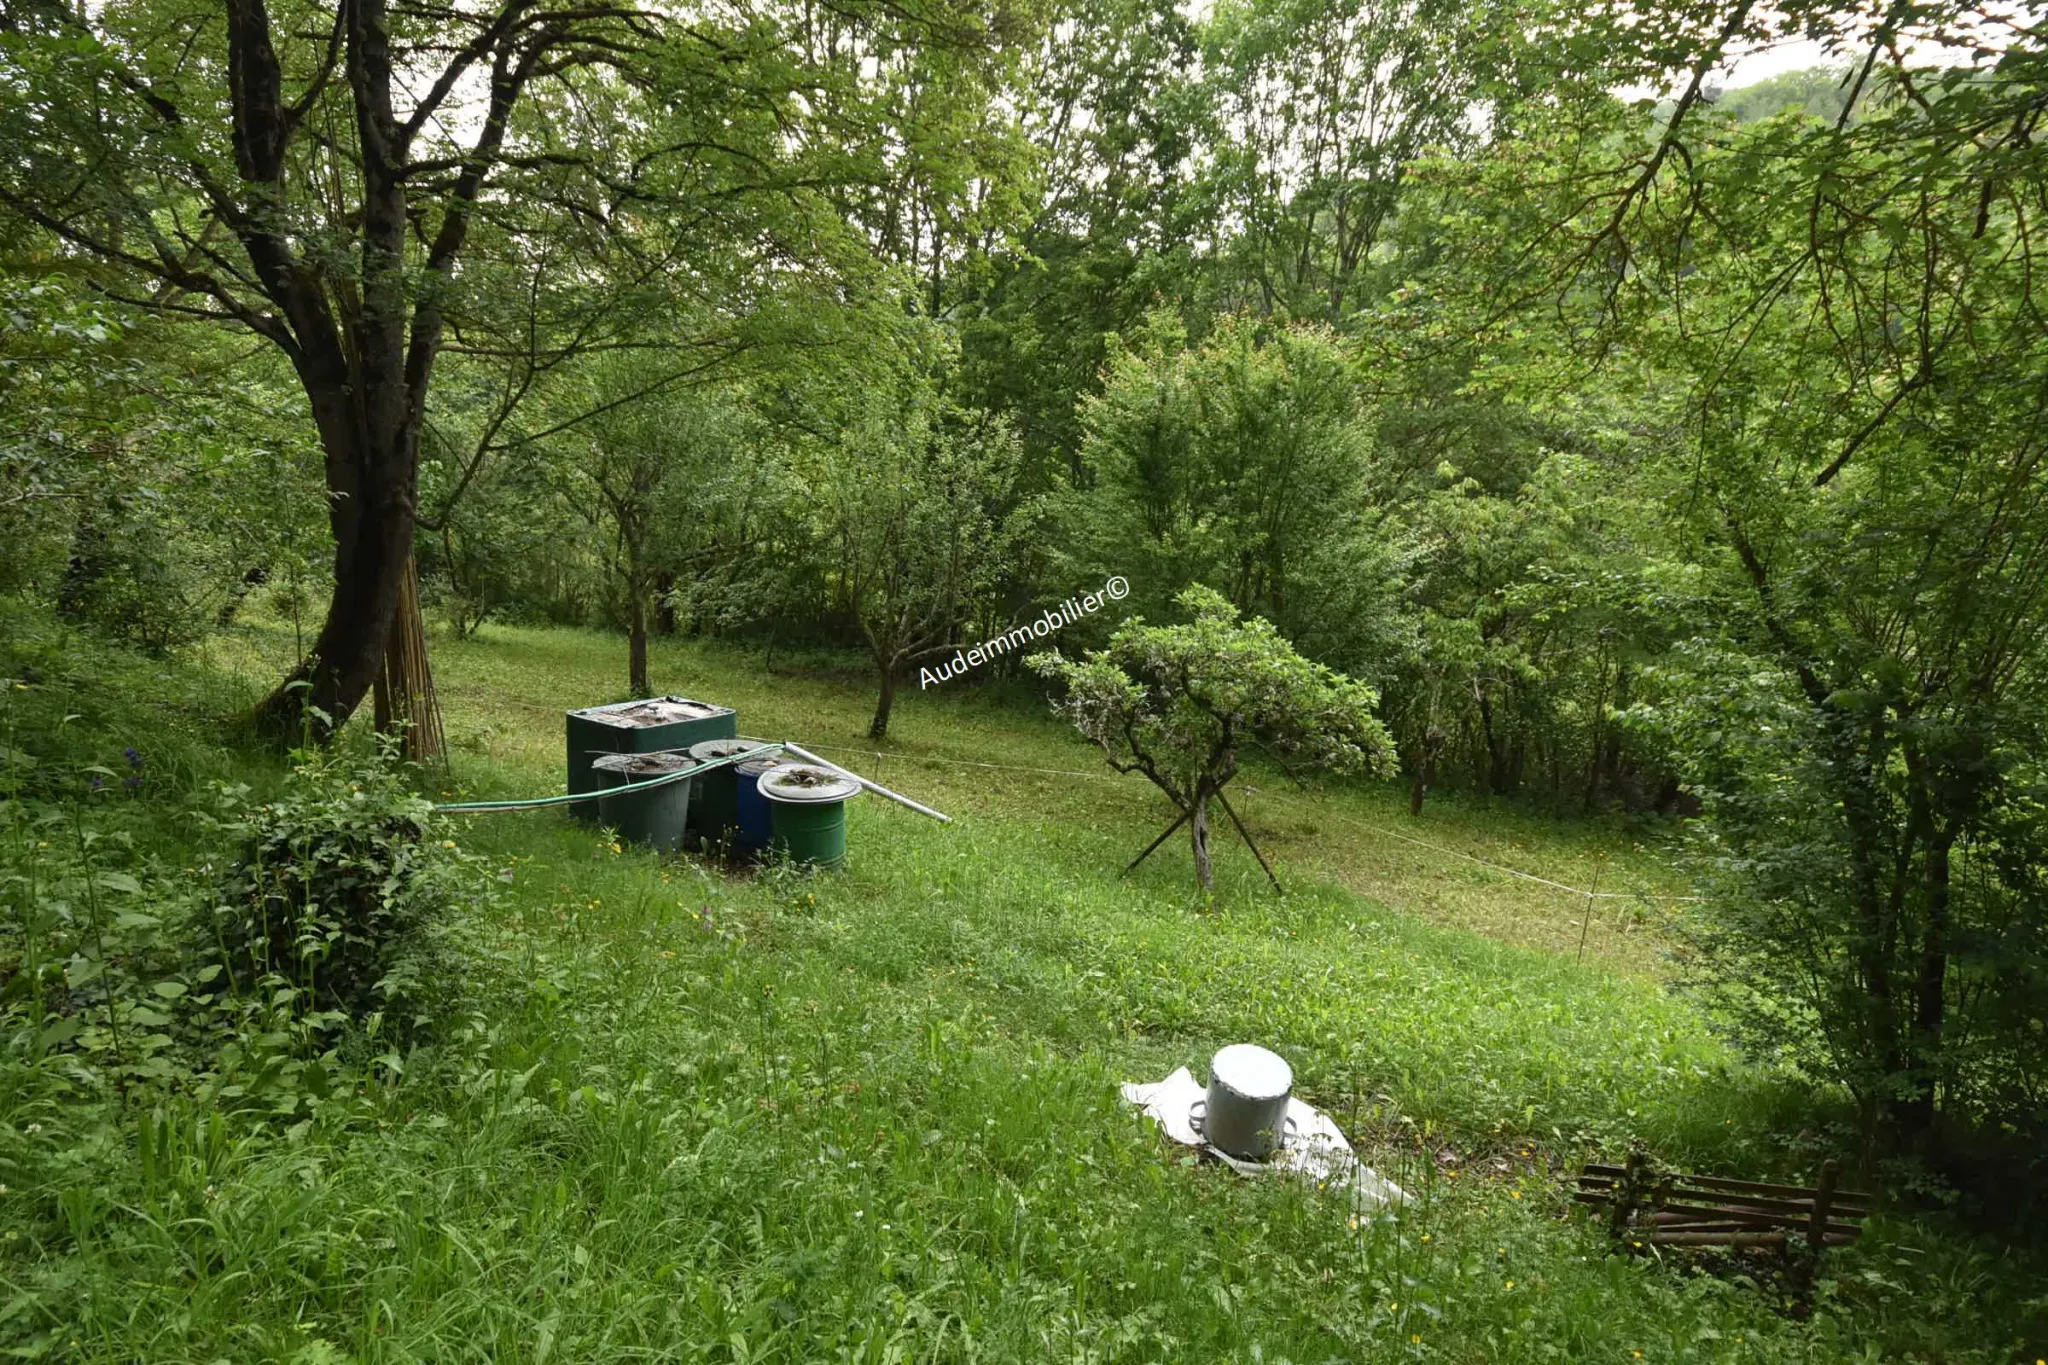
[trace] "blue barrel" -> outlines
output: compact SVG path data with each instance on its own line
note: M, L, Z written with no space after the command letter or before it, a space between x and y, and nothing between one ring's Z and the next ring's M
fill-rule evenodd
M770 803L758 786L759 777L782 762L775 756L765 756L734 765L736 829L734 843L738 851L754 853L768 849L773 836L773 817Z

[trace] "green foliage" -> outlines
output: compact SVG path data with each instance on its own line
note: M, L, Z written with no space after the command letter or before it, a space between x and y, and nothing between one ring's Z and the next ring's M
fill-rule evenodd
M1853 1117L1964 1205L2008 1165L2040 1185L2048 566L2039 243L2044 52L2038 27L1964 7L1399 5L1351 0L711 6L685 17L598 2L455 14L251 2L214 14L129 0L9 11L0 63L0 581L86 628L24 625L4 755L10 1073L35 1106L161 1095L348 1127L347 1092L397 1084L407 1057L366 1054L428 1012L448 905L475 892L386 773L343 800L343 768L233 798L231 895L191 904L226 856L175 828L225 755L187 709L161 744L109 718L206 646L342 690L368 688L417 505L427 588L463 637L434 647L462 661L574 651L502 621L624 624L632 690L651 692L650 635L722 632L862 655L882 686L868 731L884 736L901 678L1080 586L1122 574L1150 620L1084 662L1046 661L1082 729L1189 817L1205 886L1207 805L1264 744L1341 778L1272 808L1285 855L1446 918L1494 868L1414 871L1417 844L1346 815L1400 749L1416 822L1490 818L1489 857L1528 824L1444 786L1565 810L1690 813L1698 887L1672 923L1697 1000L1609 1010L1564 979L1534 988L1716 1094L1707 1019L1805 1090L1804 1125ZM1431 966L1400 981L1401 1021L1334 987L1312 1006L1234 990L1236 968L1344 970L1348 936L1278 917L1172 975L1180 919L1146 901L1136 928L1084 885L1115 862L1047 849L1135 814L1108 799L1006 849L1054 869L1009 877L991 858L895 863L874 922L821 929L776 881L734 896L820 960L922 984L963 900L1003 925L1035 894L1085 904L1111 949L1064 923L1015 968L1048 1050L1087 1040L1096 987L1158 1037L1272 1026L1325 1069L1388 1057L1423 1120L1619 1137L1658 1084L1582 1031L1464 1000L1495 983ZM1015 1354L1373 1356L1436 1349L1279 1258L1254 1271L1257 1290L1314 1305L1318 1326L1251 1337L1171 1296L1172 1261L1133 1303L1096 1282L1139 1241L1105 1194L1097 1248L899 1297L950 1332L1016 1316ZM1684 1329L1664 1340L1555 1244L1586 1313L1436 1295L1480 1325L1448 1348L1474 1357L1601 1353L1586 1324L1619 1320L1657 1351L1703 1354L1732 1309L1637 1285ZM730 1354L866 1349L772 1306L881 1294L878 1280L749 1267L691 1282L708 1294L762 1291L705 1329ZM544 1132L659 1147L738 1122L703 1097L633 1110L666 1076L625 1070L617 1130L561 1101ZM119 1166L119 1127L44 1169L38 1227L85 1244L94 1172ZM491 981L497 1004L606 1047L632 1030L555 1007L574 991L524 962ZM1780 1356L1962 1351L1876 1305L1883 1323L1772 1341ZM1798 35L1837 65L1719 92L1730 54ZM921 1205L952 1263L1005 1242L981 1195ZM642 1174L733 1247L811 1241L720 1224L717 1199L780 1210L745 1173L700 1199ZM495 709L459 741L489 762L557 748ZM1488 912L1495 932L1548 945L1607 916L1558 912ZM179 1123L147 1149L218 1166L228 1141ZM294 640L236 607L269 583L290 592ZM953 687L900 718L915 741L963 715ZM1644 971L1657 955L1632 903L1607 932ZM536 699L548 711L617 693L618 669ZM499 1355L559 1340L525 1319L491 1323ZM1655 1135L1736 1161L1762 1157L1658 1118ZM1459 1054L1454 1034L1520 1033L1529 1055ZM194 916L224 929L207 961L170 939ZM487 84L502 120L436 116ZM947 793L999 825L1004 797L964 782ZM329 630L295 628L336 566ZM1596 819L1572 833L1585 873L1611 826ZM792 1109L832 1103L821 1078L776 1093ZM969 1154L1025 1162L1048 1199L1047 1150ZM1196 1328L1179 1338L1150 1318L1164 1295ZM1087 1085L1044 1111L1088 1123ZM930 1006L900 1008L904 1038L934 1025ZM1077 646L1110 637L1109 613L1073 629ZM537 1063L508 1046L491 1084ZM1401 1271L1344 1262L1390 1293ZM542 1276L518 1302L560 1303Z
M1067 694L1057 705L1082 735L1099 746L1116 771L1142 773L1183 811L1191 823L1198 878L1206 891L1212 886L1207 843L1207 806L1238 773L1241 746L1256 745L1279 759L1342 773L1389 773L1393 756L1388 734L1372 711L1379 697L1371 688L1301 657L1270 623L1258 617L1241 622L1237 609L1218 593L1198 586L1185 590L1177 600L1194 618L1185 625L1148 626L1136 617L1113 634L1107 647L1077 662L1052 651L1027 660L1036 671L1063 684Z
M836 443L810 453L816 502L814 524L840 600L856 625L880 680L880 694L868 734L877 740L887 734L896 685L910 667L957 647L963 627L989 622L991 601L1025 523L1017 500L1019 453L1015 434L1002 420L946 404L924 370L916 369L855 405Z
M61 519L53 514L89 493L97 452L117 443L134 414L124 409L112 369L120 326L108 309L87 302L59 278L36 278L0 272L0 437L0 532L5 532L5 553L0 555L0 586L17 590L37 569L38 550L47 556Z
M1169 793L1190 793L1205 780L1235 770L1237 745L1254 743L1285 758L1342 773L1385 771L1391 760L1386 734L1371 712L1377 699L1372 689L1303 658L1261 617L1243 621L1231 603L1210 589L1190 588L1176 600L1193 618L1185 625L1147 626L1140 621L1129 622L1113 636L1108 648L1075 662L1053 652L1032 657L1033 668L1064 683L1068 695L1061 707L1083 735L1103 748L1115 767L1150 767Z
M1256 306L1266 313L1342 326L1378 294L1373 276L1385 265L1384 242L1409 164L1433 149L1470 146L1511 49L1490 29L1485 8L1434 0L1288 0L1284 3L1217 4L1203 34L1214 131L1205 189L1215 221L1231 226L1224 248L1226 286L1237 306Z
M300 752L284 789L272 800L257 802L244 784L221 788L213 825L218 838L235 851L196 926L202 953L209 951L231 989L289 998L320 1027L363 1026L373 1034L386 1025L401 1039L432 1020L455 967L445 945L449 918L478 885L474 867L453 852L426 800L410 790L390 744L368 761L330 751Z
M1399 613L1399 575L1407 564L1406 532L1371 497L1374 449L1348 353L1331 333L1309 328L1274 328L1247 317L1226 319L1203 345L1191 348L1170 318L1156 314L1140 344L1113 357L1102 394L1082 404L1083 475L1058 503L1055 571L1077 584L1120 573L1135 585L1134 608L1158 614L1188 583L1214 584L1241 611L1265 616L1310 656L1337 667L1379 677L1402 651L1408 628Z
M1841 118L1854 77L1853 68L1821 66L1786 72L1717 94L1714 99L1715 110L1747 123L1788 114L1833 125Z

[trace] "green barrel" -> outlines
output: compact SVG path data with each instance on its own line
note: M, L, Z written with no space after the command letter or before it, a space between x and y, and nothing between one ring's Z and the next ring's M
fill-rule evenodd
M847 846L846 803L862 789L857 781L831 769L808 763L783 763L758 776L758 789L770 806L772 825L772 847L775 854L798 864L834 869L843 864Z
M687 754L678 753L604 755L591 765L603 785L597 802L600 822L617 830L623 839L650 845L658 851L672 852L682 845L695 778L688 777L644 790L619 792L612 789L632 783L639 783L694 766Z
M570 711L566 716L568 792L573 795L592 793L609 784L591 766L594 759L604 754L652 752L683 749L703 740L736 736L736 714L732 709L681 697L665 696ZM597 801L572 802L570 812L579 818L593 820L601 817Z
M731 764L696 775L692 780L694 789L688 823L689 830L706 844L730 843L738 820L736 776ZM690 746L689 755L693 762L702 763L733 756L761 746L765 741L735 738L719 738L700 741Z

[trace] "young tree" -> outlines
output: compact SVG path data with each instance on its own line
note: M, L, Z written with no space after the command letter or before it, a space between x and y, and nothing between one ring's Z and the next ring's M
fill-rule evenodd
M672 592L678 571L690 571L719 550L715 535L700 540L699 531L716 531L719 504L734 485L747 486L751 467L739 445L745 416L727 396L711 389L677 390L617 408L590 423L563 460L562 485L569 500L605 542L604 564L616 611L628 634L628 686L636 697L653 693L648 671L648 639L664 607L664 583ZM634 364L600 363L600 389L634 386Z
M924 375L900 385L896 395L866 404L835 446L824 453L817 488L824 539L845 607L856 621L878 676L878 698L869 736L885 738L900 680L921 660L949 652L999 581L1019 528L1014 496L1019 460L1016 437L1008 425L985 414L959 411L944 404Z
M1136 618L1115 632L1107 648L1076 661L1052 651L1031 657L1030 667L1065 684L1068 696L1057 705L1083 735L1099 745L1114 770L1142 773L1172 801L1189 824L1198 881L1205 892L1213 885L1209 841L1209 804L1218 800L1237 822L1222 791L1238 772L1239 748L1251 742L1282 757L1338 772L1391 773L1394 746L1373 711L1378 699L1372 688L1304 658L1263 618L1244 619L1220 593L1195 585L1176 599L1194 618L1185 625L1151 626Z

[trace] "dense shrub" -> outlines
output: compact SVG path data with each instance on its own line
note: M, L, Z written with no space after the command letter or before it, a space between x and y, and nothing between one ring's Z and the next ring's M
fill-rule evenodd
M223 874L205 926L220 964L238 990L253 984L292 989L317 1022L334 1027L352 1022L411 1030L426 1022L428 998L448 980L445 931L466 879L463 860L452 840L439 839L430 803L408 789L388 747L368 757L335 752L302 753L281 797L256 804L245 786L222 786L218 825L240 851Z

